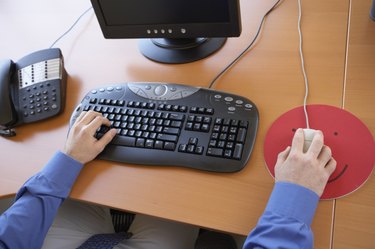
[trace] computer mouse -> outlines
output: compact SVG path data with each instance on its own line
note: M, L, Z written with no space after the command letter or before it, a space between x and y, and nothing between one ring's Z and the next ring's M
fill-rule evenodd
M317 131L313 129L305 128L304 130L303 128L304 138L304 142L303 151L304 153L307 152L312 142L313 138L315 135Z

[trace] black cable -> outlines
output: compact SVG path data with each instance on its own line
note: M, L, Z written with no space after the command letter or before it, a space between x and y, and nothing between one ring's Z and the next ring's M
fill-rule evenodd
M272 7L273 8L269 9L263 17L257 32L254 38L246 48L229 64L213 79L208 87L208 88L212 88L215 82L230 68L237 62L241 59L242 56L250 49L257 39L260 33L260 31L262 27L266 17L268 16L268 14L272 12L277 6L280 2L282 0L278 0Z
M69 29L53 42L52 45L48 48L51 48L62 38L70 32L83 16L87 13L92 9L92 6L90 7L80 15Z

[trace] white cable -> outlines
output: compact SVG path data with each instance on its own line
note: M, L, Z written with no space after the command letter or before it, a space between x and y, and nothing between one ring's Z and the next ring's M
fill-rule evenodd
M301 61L301 66L304 78L305 85L305 89L304 104L303 103L305 117L306 121L306 128L310 128L309 121L309 119L307 111L307 99L309 91L309 87L308 80L306 73L304 61L304 58L302 50L302 40L301 21L302 11L301 4L301 0L298 0L298 7L299 11L298 22L299 41L299 50Z
M64 33L58 38L53 42L49 48L55 47L53 46L62 38L70 32L83 16L90 11L93 7L91 6L78 17L68 30Z

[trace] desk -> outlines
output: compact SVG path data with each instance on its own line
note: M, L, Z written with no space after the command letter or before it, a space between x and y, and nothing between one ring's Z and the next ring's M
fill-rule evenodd
M272 122L284 112L303 104L304 86L298 51L297 12L297 1L284 0L281 5L270 14L254 47L230 70L216 83L215 89L226 91L245 96L256 103L260 112L260 125L254 150L246 168L237 173L227 174L210 173L181 168L138 166L97 160L87 165L80 175L71 193L71 198L93 203L97 203L133 212L151 215L233 233L245 235L254 227L266 204L274 182L264 165L263 144L265 135ZM159 81L181 83L197 86L206 86L254 37L262 17L275 1L267 0L241 0L243 29L241 37L229 39L223 48L211 57L200 61L183 65L165 65L152 62L144 58L138 51L136 40L104 40L95 16L91 13L84 17L74 29L56 45L64 52L66 69L69 73L66 110L63 114L50 120L22 126L17 129L18 135L11 139L0 138L0 157L2 161L0 169L0 196L13 195L28 177L40 170L54 152L63 146L67 132L70 115L74 108L88 91L101 85L130 81ZM309 103L318 103L342 107L345 77L345 62L349 0L336 0L303 1L303 15L304 48L307 70L311 85ZM48 47L59 35L63 33L90 4L88 0L77 1L3 0L0 4L0 48L0 58L11 58L15 60L33 51ZM315 237L315 248L330 248L333 228L335 201L322 201L319 206L312 226ZM370 191L369 183L360 190Z
M368 18L371 1L362 1L353 1L350 19L350 30L348 44L348 61L346 83L346 91L344 101L345 109L353 113L363 121L367 125L374 136L375 130L375 114L374 110L375 104L375 56L375 22ZM354 248L360 249L369 248L374 248L375 222L375 179L373 173L366 184L354 193L344 198L337 200L335 204L335 226L334 233L333 248L345 249Z

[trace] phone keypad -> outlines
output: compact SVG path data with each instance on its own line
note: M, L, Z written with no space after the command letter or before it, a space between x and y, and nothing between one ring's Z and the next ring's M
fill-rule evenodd
M20 105L23 116L23 120L25 123L32 122L52 116L56 115L61 109L60 105L59 88L59 84L54 84L50 82L44 82L42 83L38 83L26 88L22 89L22 94L20 91Z

